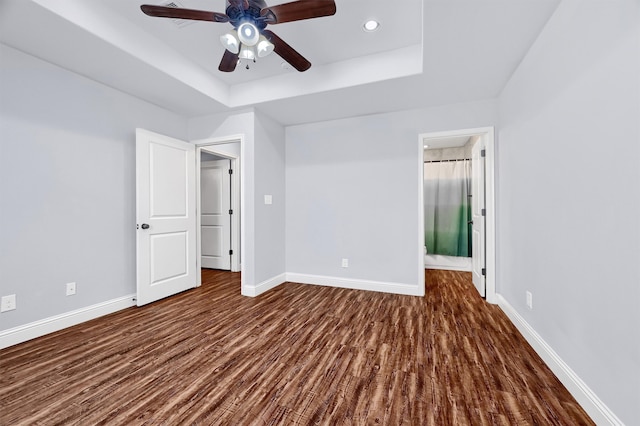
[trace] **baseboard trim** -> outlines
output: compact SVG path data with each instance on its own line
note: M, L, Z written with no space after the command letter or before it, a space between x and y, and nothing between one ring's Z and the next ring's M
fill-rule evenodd
M251 297L255 297L285 282L286 282L286 275L287 274L283 273L276 276L266 280L260 283L255 286L242 286L241 293L242 295Z
M290 282L352 289L365 290L381 292L407 295L418 296L424 296L424 287L420 288L419 286L413 285L365 280L306 274L288 272L286 275L286 281Z
M535 330L506 300L502 295L497 294L498 304L516 327L538 354L597 425L624 426L623 422L609 409L587 385Z
M461 272L472 272L472 269L470 269L466 267L457 266L445 265L439 265L435 264L433 265L425 265L425 269L438 270L460 271Z
M424 254L424 261L425 269L432 269L447 270L468 272L472 272L472 258L468 257L463 257L429 254Z
M97 318L135 305L135 294L131 294L76 310L50 317L20 326L5 330L0 331L0 349L6 348L39 337Z

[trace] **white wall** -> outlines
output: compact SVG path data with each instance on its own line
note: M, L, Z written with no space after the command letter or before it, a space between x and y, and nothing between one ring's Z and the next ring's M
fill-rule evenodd
M218 113L205 116L190 118L188 121L188 134L189 140L194 141L212 138L223 138L229 136L243 135L247 138L253 139L254 127L254 112L252 108L230 113Z
M418 137L419 133L491 126L496 122L496 104L492 100L444 107L368 116L288 127L286 131L286 267L292 278L303 282L339 284L348 287L419 294L423 292L422 248L419 244L419 217L418 194L422 191L421 160ZM341 268L341 258L349 258L349 268Z
M219 114L191 119L188 124L190 140L198 140L243 134L242 161L242 231L245 245L242 250L242 268L243 294L256 295L284 281L285 264L284 255L284 202L285 198L284 183L284 128L269 118L251 110L227 114ZM269 206L264 205L264 194L273 195L273 204Z
M498 173L498 290L507 301L608 407L627 425L640 424L640 222L637 215L640 210L640 45L638 1L564 0L499 98ZM533 292L533 311L525 307L526 290Z
M135 293L135 128L140 127L184 139L186 135L186 120L172 113L0 44L0 295L17 294L17 309L0 315L0 330L5 330ZM77 282L77 295L65 297L65 282Z
M261 113L256 113L255 130L255 196L255 253L256 287L265 288L285 282L285 263L285 128ZM264 201L264 195L272 195L272 205L266 205Z

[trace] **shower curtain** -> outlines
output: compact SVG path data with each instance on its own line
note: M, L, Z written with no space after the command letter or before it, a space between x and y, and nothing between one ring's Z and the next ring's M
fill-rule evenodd
M471 201L470 197L471 181L471 160L466 160L424 163L424 207L425 241L428 253L452 256L471 257L470 225L471 217Z

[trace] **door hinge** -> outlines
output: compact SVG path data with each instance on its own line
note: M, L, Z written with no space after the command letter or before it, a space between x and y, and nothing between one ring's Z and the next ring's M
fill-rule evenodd
M484 149L482 149L480 153L481 155L481 157L486 157L486 150Z
M229 255L233 255L233 250L229 250Z
M484 208L482 209L481 210L481 214L482 216L486 216L486 209Z
M229 215L232 215L233 214L233 210L231 208L229 211Z
M231 169L229 169L228 172L231 176L233 174L233 170Z
M483 276L486 276L486 268L482 268L482 271L481 272Z

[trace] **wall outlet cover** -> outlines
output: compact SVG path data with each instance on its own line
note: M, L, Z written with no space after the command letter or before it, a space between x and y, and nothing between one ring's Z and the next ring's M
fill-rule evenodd
M10 295L4 296L1 298L0 305L0 312L4 312L17 309L16 308L16 296L17 295L14 294Z

